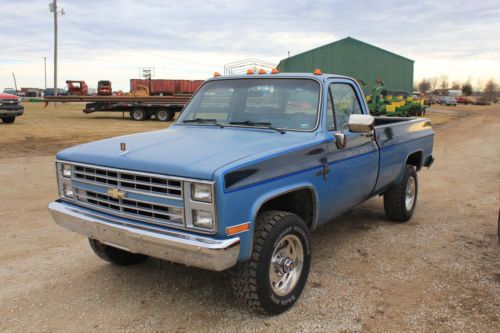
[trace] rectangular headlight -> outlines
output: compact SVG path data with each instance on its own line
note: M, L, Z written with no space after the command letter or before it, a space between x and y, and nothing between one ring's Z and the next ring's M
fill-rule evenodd
M212 188L210 184L196 183L192 183L191 186L191 194L192 200L206 202L212 202Z
M61 167L61 174L62 176L67 178L71 178L72 174L72 166L69 164L62 164Z
M62 187L63 191L63 194L65 197L72 198L74 195L73 189L71 185L69 184L64 183Z
M213 228L213 217L211 212L200 210L192 210L193 221L193 225L200 227L209 229Z

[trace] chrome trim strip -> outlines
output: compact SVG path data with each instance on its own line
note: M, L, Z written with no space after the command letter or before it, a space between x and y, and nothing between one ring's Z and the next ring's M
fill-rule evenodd
M54 220L57 224L70 230L100 241L108 245L117 247L133 253L139 253L189 266L197 267L215 271L222 271L235 265L238 259L240 248L240 237L219 240L212 238L194 235L182 232L167 230L151 227L129 227L127 222L115 217L111 218L59 201L53 201L48 208Z

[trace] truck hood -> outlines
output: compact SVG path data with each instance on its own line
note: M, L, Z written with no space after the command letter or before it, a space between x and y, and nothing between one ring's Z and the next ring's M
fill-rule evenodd
M215 171L228 164L252 155L270 150L274 153L282 149L306 143L314 137L314 133L298 132L288 132L284 134L265 129L228 127L220 128L212 126L178 126L174 125L168 129L113 138L81 145L66 149L57 154L57 159L68 161L122 169L199 179L211 180ZM126 147L125 154L120 149L120 143L125 143Z

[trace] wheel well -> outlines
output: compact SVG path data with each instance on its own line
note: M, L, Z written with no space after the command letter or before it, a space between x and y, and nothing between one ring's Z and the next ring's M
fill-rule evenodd
M271 210L279 210L293 213L301 217L309 228L313 226L315 218L316 204L314 195L311 189L303 188L279 195L270 199L263 204L259 210L258 214Z
M421 151L417 151L409 155L407 159L405 164L415 166L417 171L418 171L421 169L423 157L421 156L423 155Z

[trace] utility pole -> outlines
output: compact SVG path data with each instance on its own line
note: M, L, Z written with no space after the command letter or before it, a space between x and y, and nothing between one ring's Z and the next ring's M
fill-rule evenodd
M12 71L13 81L14 79L15 90L17 94L17 89L18 91L17 87L17 83L16 78L14 73Z
M47 57L44 57L44 89L47 89L47 68L46 63Z
M54 13L54 96L57 96L58 93L57 88L57 71L58 51L58 25L57 18L58 14L63 15L65 14L64 9L59 10L58 12L57 4L57 0L53 0L53 2L49 4L49 10Z

